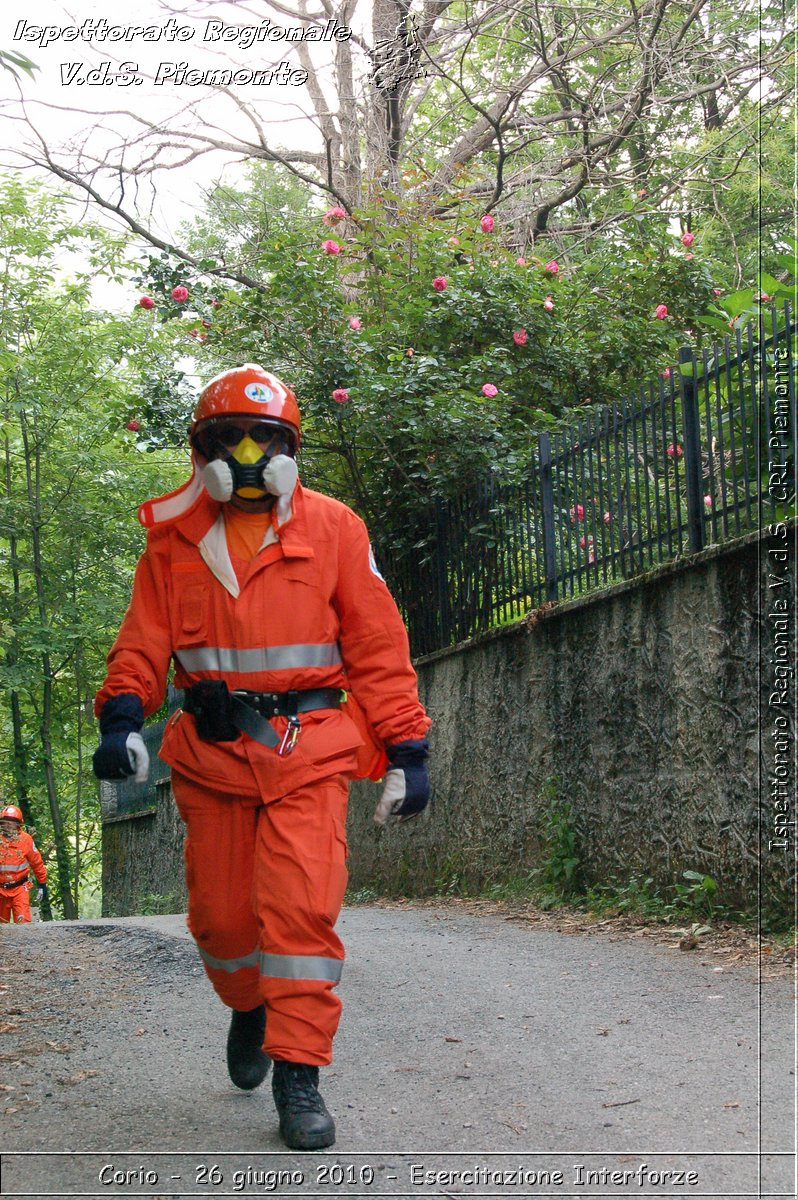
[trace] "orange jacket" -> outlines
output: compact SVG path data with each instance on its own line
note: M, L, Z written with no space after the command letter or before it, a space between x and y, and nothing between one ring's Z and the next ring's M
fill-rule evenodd
M47 870L41 855L32 838L27 832L21 831L15 839L0 833L0 883L6 884L21 883L28 877L31 868L38 882L43 885L47 880Z
M272 526L240 586L230 560L220 505L203 492L187 511L149 530L146 549L137 567L131 602L108 659L108 676L96 699L97 713L109 696L135 692L149 716L163 701L171 658L175 658L175 686L184 688L201 679L225 679L231 690L282 691L338 686L352 691L384 745L424 737L430 723L419 700L405 629L396 605L376 568L364 523L344 504L298 485L291 501L292 517L275 532ZM168 724L159 756L191 778L238 793L272 799L315 779L353 770L355 753L363 742L344 704L340 710L322 710L301 715L302 732L291 755L282 756L244 735L233 742L207 743L198 738L193 717L179 710ZM279 734L285 727L284 717L272 721Z

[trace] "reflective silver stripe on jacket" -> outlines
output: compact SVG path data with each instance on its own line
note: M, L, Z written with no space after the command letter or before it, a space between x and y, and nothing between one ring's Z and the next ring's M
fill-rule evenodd
M341 977L343 960L318 956L302 955L284 955L270 954L256 950L247 955L235 958L223 959L212 956L198 945L199 954L208 966L231 974L241 969L249 967L258 967L261 975L269 977L304 980L319 980L339 982Z
M213 647L203 647L177 650L175 654L181 665L189 672L214 671L225 673L250 673L297 668L327 667L340 665L342 661L338 644L334 643L300 644L248 649Z
M12 872L13 871L28 870L27 863L16 864L0 865L0 871Z

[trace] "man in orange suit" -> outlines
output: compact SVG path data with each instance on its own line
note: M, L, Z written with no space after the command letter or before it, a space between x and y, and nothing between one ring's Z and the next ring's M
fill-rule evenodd
M37 898L41 900L46 892L47 871L42 857L31 836L23 830L23 812L14 805L6 805L0 811L0 923L29 923L31 919L29 892L31 886L30 873L32 870L39 885Z
M108 675L95 700L102 739L94 761L99 778L147 778L148 757L140 731L144 720L162 704L171 660L184 703L167 724L160 755L171 766L174 796L187 830L185 850L189 896L188 923L215 991L232 1012L227 1048L228 1071L235 1085L249 1090L262 1082L273 1059L272 1087L283 1139L291 1148L316 1149L334 1144L334 1123L318 1091L319 1067L329 1063L342 1005L335 991L345 952L335 929L346 886L346 813L349 778L366 775L386 779L374 819L381 825L392 815L404 820L419 813L429 801L426 736L430 722L420 702L403 622L373 559L365 525L346 505L300 486L295 460L301 421L294 393L276 376L252 364L225 372L209 383L200 396L190 433L194 472L182 489L141 506L140 519L148 529L147 547L137 567L132 600L108 660Z

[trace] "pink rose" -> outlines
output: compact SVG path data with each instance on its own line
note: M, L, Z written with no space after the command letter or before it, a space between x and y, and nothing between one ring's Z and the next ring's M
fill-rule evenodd
M210 301L211 306L215 308L220 307L222 302L216 297L212 297Z
M185 302L188 299L189 293L188 289L182 285L178 285L172 289L171 295L173 300L179 303Z
M442 276L436 276L432 282L432 287L438 292L442 292L448 287L448 282L446 278Z
M671 368L668 367L663 370L662 375L663 379L669 379L671 376Z
M332 398L336 403L343 404L348 402L350 398L348 391L344 388L337 388L332 391Z
M713 288L712 290L714 295L717 297L721 296L723 294L723 290L720 288Z
M455 247L460 245L460 240L457 236L453 236L448 239L448 246Z
M547 295L543 303L544 309L548 311L552 311L554 307L554 303L553 299L551 295Z
M594 541L593 536L589 536L585 537L584 535L580 537L579 544L581 549L587 548L592 550Z
M495 224L494 218L489 214L485 214L480 221L480 228L485 233L490 233L494 230Z
M514 332L513 331L512 338L516 346L522 346L526 344L528 339L527 330L524 328Z
M584 518L584 508L582 504L577 504L570 509L570 515L572 524L576 523Z
M668 314L668 310L667 305L663 304L659 304L656 308L655 313L656 318L660 320L665 318Z
M353 316L349 318L349 326L351 329L356 331L362 329L362 321L357 316Z
M711 509L713 506L713 497L708 494L704 496L704 504L707 509Z
M692 232L688 231L681 236L681 241L684 246L689 248L695 240L695 236Z
M763 292L758 295L755 299L761 302L768 302L771 298L768 293Z
M606 511L603 515L603 520L606 526L607 525L611 524L612 518L610 511Z
M327 210L322 219L323 223L329 226L333 225L346 218L347 214L345 210L340 205L336 205Z
M551 260L545 265L544 270L548 272L556 275L560 270L559 263L555 260Z
M495 397L498 393L498 389L493 383L486 383L481 387L482 394L489 398Z
M141 307L148 310L155 308L155 300L147 294L140 297L138 302Z
M587 560L589 565L595 563L596 559L595 555L592 549L589 554Z
M670 457L674 457L679 458L683 456L683 450L680 444L676 443L670 443L666 449L666 454Z
M693 253L689 253L684 256L685 257L685 261L691 261L695 259L695 255Z
M338 255L341 251L340 245L335 241L331 239L323 241L322 246L323 250L329 255Z
M140 430L140 424L136 419L131 419L126 426L127 429L133 432L136 432Z
M515 261L517 266L524 266L528 263L525 257L519 256Z

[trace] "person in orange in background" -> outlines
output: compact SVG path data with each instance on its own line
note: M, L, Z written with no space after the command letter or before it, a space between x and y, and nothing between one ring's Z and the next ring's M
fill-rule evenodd
M404 624L372 556L365 524L339 501L301 487L294 457L300 441L300 416L294 393L274 375L252 364L223 372L201 392L190 431L194 470L187 485L141 507L139 518L149 531L146 549L137 567L131 602L108 660L108 674L95 699L102 740L93 763L98 777L147 779L148 755L139 730L163 701L171 659L184 703L167 724L159 756L172 766L172 789L186 828L188 923L211 983L231 1014L226 1060L232 1082L247 1091L261 1084L274 1060L272 1087L282 1139L293 1149L318 1149L334 1144L335 1125L318 1091L319 1067L329 1063L342 1005L334 990L340 978L345 950L335 930L347 880L345 826L349 778L385 778L374 821L414 817L429 801L427 716L419 700Z
M31 836L23 830L23 812L15 805L6 805L0 811L0 923L31 923L29 892L31 887L30 874L31 869L39 885L37 899L41 901L46 891L47 871L42 857Z

